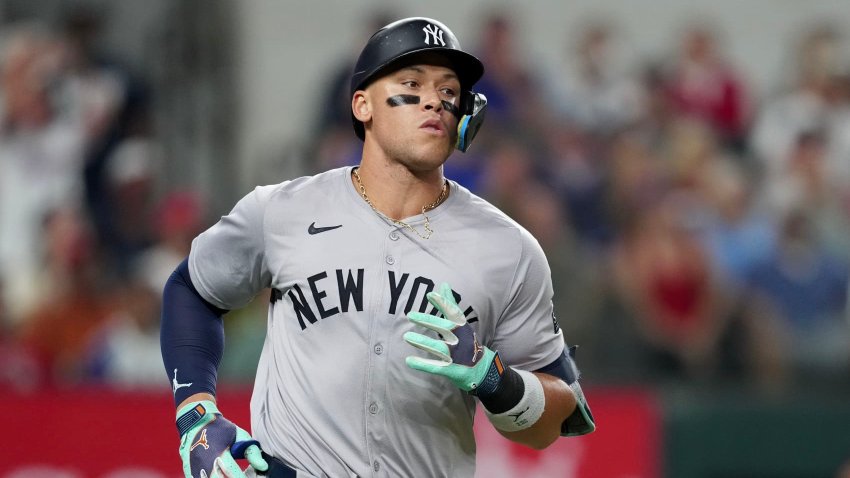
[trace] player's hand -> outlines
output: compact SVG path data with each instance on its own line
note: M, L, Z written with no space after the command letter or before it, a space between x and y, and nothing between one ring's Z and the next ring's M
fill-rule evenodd
M245 474L236 462L235 458L245 458L254 469L261 472L268 470L268 463L263 459L259 443L250 436L247 432L223 417L213 402L204 400L190 403L181 408L177 413L177 425L181 435L181 441L179 451L183 464L183 470L186 478L245 478Z
M450 286L443 282L438 292L429 292L426 296L428 301L440 311L444 318L418 312L411 312L406 316L412 322L440 334L442 341L416 332L406 332L403 339L410 344L433 355L436 358L426 358L415 356L407 356L406 364L413 369L447 377L460 389L469 392L474 392L483 382L496 356L495 352L480 344L472 327L468 324L462 311L456 303Z

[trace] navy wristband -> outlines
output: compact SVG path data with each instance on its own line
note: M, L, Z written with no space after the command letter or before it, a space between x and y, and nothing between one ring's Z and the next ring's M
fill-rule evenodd
M496 352L487 374L481 384L471 393L477 396L486 409L494 414L502 413L511 409L519 403L525 392L525 383L516 371L502 363L498 352Z

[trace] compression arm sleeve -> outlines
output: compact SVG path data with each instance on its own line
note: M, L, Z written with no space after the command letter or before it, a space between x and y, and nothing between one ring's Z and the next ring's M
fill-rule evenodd
M227 312L214 306L201 296L193 285L186 258L175 270L166 283L163 294L160 340L162 357L174 394L175 406L179 404L188 397L194 394L203 392L215 394L218 367L224 350L224 333L222 315Z

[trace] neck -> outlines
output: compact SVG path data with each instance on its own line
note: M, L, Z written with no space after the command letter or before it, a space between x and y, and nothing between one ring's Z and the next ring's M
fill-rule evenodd
M441 167L429 171L415 172L403 165L398 163L369 161L364 157L357 171L368 196L377 210L391 219L400 220L421 214L424 207L432 204L439 198L445 183ZM359 189L359 184L353 179L355 187Z

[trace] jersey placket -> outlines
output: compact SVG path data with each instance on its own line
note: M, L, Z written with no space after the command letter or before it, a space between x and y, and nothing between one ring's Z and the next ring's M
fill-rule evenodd
M387 309L387 287L380 287L380 297L376 299L377 308L375 312L370 335L369 371L370 375L367 379L366 414L366 431L370 462L373 476L385 476L384 470L382 446L386 445L388 438L387 431L386 400L388 372L387 348L393 339L389 334L394 330L393 323L398 318ZM395 226L386 235L383 242L381 261L382 280L386 280L390 270L399 273L401 246L398 241L403 237Z

